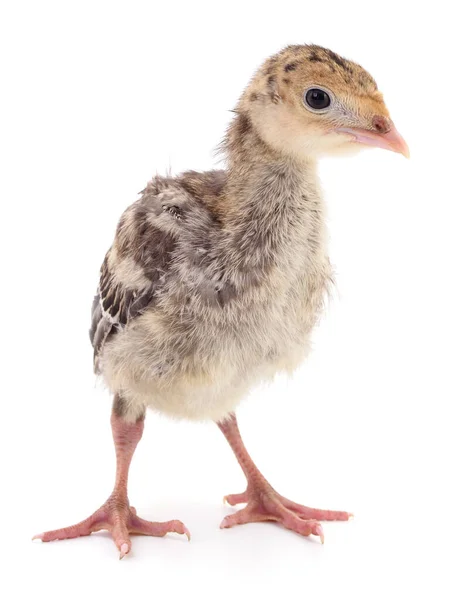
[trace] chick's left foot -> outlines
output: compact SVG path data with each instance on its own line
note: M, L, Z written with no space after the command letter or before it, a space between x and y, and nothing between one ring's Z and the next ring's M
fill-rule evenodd
M243 494L233 494L224 497L224 501L233 506L242 503L247 503L246 507L225 517L219 527L224 528L229 528L235 525L254 522L271 521L279 522L286 528L304 536L317 535L324 544L324 535L322 526L319 521L347 521L353 514L342 511L325 510L307 507L291 501L277 493L268 482L265 481L247 489Z

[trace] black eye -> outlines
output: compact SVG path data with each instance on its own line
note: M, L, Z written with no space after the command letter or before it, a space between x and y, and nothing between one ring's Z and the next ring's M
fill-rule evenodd
M305 99L309 107L316 110L320 110L325 109L329 106L331 102L330 97L326 92L320 89L316 88L312 88L307 91Z

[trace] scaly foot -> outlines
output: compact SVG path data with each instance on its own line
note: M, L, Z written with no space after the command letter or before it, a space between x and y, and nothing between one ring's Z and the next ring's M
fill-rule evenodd
M247 503L246 507L224 518L220 526L222 528L228 528L238 524L265 521L277 521L287 528L306 537L311 534L319 536L322 543L324 543L324 536L323 529L319 521L346 521L353 515L347 512L316 509L303 506L287 499L276 492L266 480L265 480L247 488L244 493L225 496L224 501L233 506L240 503Z
M31 539L40 539L44 542L74 538L89 535L94 532L105 529L109 531L120 553L121 559L128 554L131 548L130 534L137 534L161 537L170 532L186 535L190 540L190 534L187 528L181 521L175 520L164 522L150 522L137 516L135 508L130 506L127 498L119 498L115 496L111 496L98 510L85 520L69 527L50 531L35 536Z

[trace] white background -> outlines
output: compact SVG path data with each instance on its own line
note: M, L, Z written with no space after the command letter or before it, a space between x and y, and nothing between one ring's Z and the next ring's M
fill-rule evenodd
M1 11L1 179L2 449L1 596L7 598L292 598L461 598L462 527L461 462L462 343L463 337L461 143L461 29L454 2L429 3L352 1L348 2L153 2L4 2ZM192 530L192 541L171 535L164 539L134 538L132 555L120 563L108 533L52 544L31 543L31 534L70 524L91 514L111 493L115 463L109 421L111 399L94 378L88 332L90 307L104 253L110 245L119 216L153 174L218 166L212 151L221 138L237 98L261 60L288 43L321 43L365 66L378 81L397 126L410 145L412 160L379 150L321 163L321 174L328 203L331 257L337 271L337 291L314 337L314 353L295 376L254 392L238 411L244 438L261 470L281 493L307 505L352 511L357 516L351 523L325 524L326 543L304 539L273 524L253 524L222 531L217 526L232 509L221 504L222 495L244 490L244 479L230 449L214 424L177 423L150 413L131 471L129 494L140 515L153 520L180 518Z

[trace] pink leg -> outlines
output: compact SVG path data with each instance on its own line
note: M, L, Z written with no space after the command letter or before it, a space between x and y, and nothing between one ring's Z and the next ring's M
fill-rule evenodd
M247 503L246 507L229 516L225 517L221 524L221 528L228 528L238 524L263 521L277 521L287 528L305 536L312 534L319 536L324 543L324 535L320 520L336 520L347 521L352 514L346 512L316 509L303 506L289 500L277 493L254 464L243 443L238 427L236 418L234 414L228 419L217 424L228 441L247 479L248 485L244 493L225 496L224 501L233 506L240 503Z
M140 534L160 537L165 535L169 532L184 534L190 539L189 531L182 522L175 520L164 522L150 522L138 517L134 508L130 506L127 494L128 472L135 449L142 436L144 425L144 418L140 418L136 423L127 422L113 410L111 421L117 464L115 485L112 493L106 502L88 518L72 526L35 535L33 539L40 539L44 542L67 539L89 535L93 532L105 529L110 532L122 558L129 553L131 546L130 534Z

